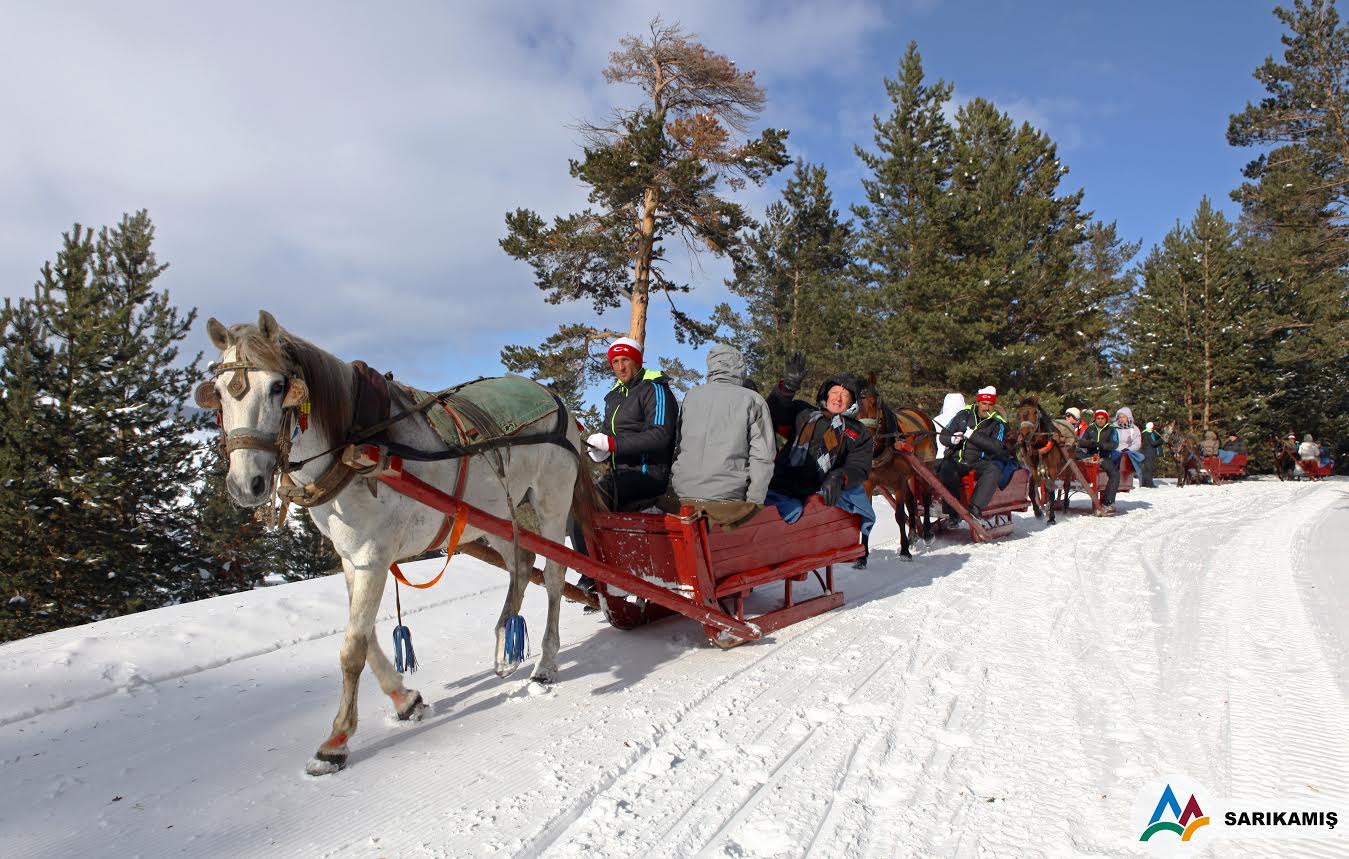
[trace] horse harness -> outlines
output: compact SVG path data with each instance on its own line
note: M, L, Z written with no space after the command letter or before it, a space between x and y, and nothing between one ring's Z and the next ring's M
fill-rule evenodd
M361 448L362 443L376 442L390 455L413 461L466 460L458 471L454 496L461 497L467 481L469 459L476 455L497 450L497 476L505 477L499 449L512 446L548 443L557 444L580 456L567 437L567 411L555 394L557 422L549 433L517 437L506 435L491 414L457 392L472 381L428 395L408 409L392 416L391 376L380 374L362 361L351 362L355 382L351 423L341 442L301 461L289 460L293 438L306 429L310 405L308 386L295 368L285 372L287 382L281 422L275 437L251 427L237 427L223 434L221 441L225 457L237 449L254 449L274 453L276 465L272 473L272 503L258 516L277 526L283 522L288 504L309 508L327 503L348 487L357 476L373 474L380 463L370 459ZM422 451L387 439L387 430L410 416L424 414L436 404L445 410L463 440L476 436L483 440L461 445L449 444L444 451ZM249 390L247 370L272 370L251 362L238 360L212 366L216 379L233 372L225 390L237 400L242 400ZM221 401L213 380L198 385L195 397L197 405L217 412L217 424L222 426ZM301 486L290 475L318 458L339 453L316 480ZM448 516L427 551L438 547L450 531L453 517ZM376 495L377 480L368 476L368 488Z

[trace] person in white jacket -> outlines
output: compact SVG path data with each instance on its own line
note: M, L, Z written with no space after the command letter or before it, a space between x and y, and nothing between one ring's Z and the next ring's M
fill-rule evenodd
M1312 435L1309 433L1304 436L1302 443L1298 446L1298 459L1305 461L1310 460L1319 463L1320 451L1320 447L1313 439Z
M1135 473L1140 473L1143 465L1144 457L1142 450L1142 433L1134 423L1133 416L1130 408L1126 406L1119 409L1116 414L1116 425L1118 436L1118 449L1121 453L1121 457L1126 456L1130 459L1132 468Z

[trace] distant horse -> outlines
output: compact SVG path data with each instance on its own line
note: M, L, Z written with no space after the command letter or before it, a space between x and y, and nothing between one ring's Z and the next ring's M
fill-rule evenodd
M1054 441L1064 433L1040 404L1036 397L1031 396L1022 400L1017 407L1018 433L1016 439L1017 457L1036 478L1030 482L1030 498L1037 518L1043 517L1047 507L1049 524L1056 524L1055 504L1057 496L1055 487L1066 466L1071 449L1066 454L1062 446ZM1066 511L1068 501L1068 481L1065 479L1062 503Z
M858 419L874 433L873 459L866 489L869 496L878 486L889 490L895 501L895 518L900 530L901 542L900 558L912 561L910 533L921 533L924 540L930 542L933 538L930 515L931 490L924 482L916 478L913 467L897 450L909 450L927 466L935 463L937 453L935 424L927 413L912 407L890 408L878 391L876 373L871 373L859 397ZM922 529L919 529L919 510L922 514Z
M1183 487L1192 483L1200 483L1207 474L1201 455L1200 442L1193 436L1180 431L1176 423L1172 422L1166 425L1163 437L1164 443L1171 448L1173 456L1178 466L1179 475L1177 481L1177 487Z
M1296 480L1296 472L1297 458L1296 453L1288 448L1281 439L1273 435L1268 442L1275 468L1276 475L1280 481Z
M217 412L229 465L226 486L234 502L246 508L272 504L278 494L308 509L317 528L331 540L342 561L349 597L349 616L340 652L342 691L332 730L305 768L312 776L334 772L345 765L357 723L357 691L362 668L368 664L400 720L418 719L426 707L419 692L407 688L375 637L375 623L392 562L446 545L448 519L438 511L390 489L380 492L339 459L366 404L386 385L362 363L349 364L286 331L264 310L256 323L226 327L213 318L206 325L211 341L223 352L214 377L197 388L197 404ZM589 474L576 455L581 445L575 422L558 400L552 411L545 398L541 417L510 438L515 446L435 461L407 461L404 471L493 515L508 518L521 503L531 506L540 536L561 543L569 514L588 524L597 504ZM481 537L511 568L510 584L496 629L495 667L498 676L509 676L524 659L524 633L518 615L534 559L529 552L512 552L513 541L479 533L458 520L453 528L465 542ZM413 419L373 421L385 442L402 445L408 458L418 451L446 452L447 446L416 407L408 389L388 383L392 401L383 412ZM545 683L557 679L558 621L566 568L550 559L543 574L548 597L547 625L533 679ZM542 386L529 396L552 397Z

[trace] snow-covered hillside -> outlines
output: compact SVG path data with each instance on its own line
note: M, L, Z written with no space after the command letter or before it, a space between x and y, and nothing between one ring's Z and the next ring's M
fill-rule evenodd
M107 621L0 646L0 855L30 857L191 855L195 857L360 856L1124 856L1143 852L1131 813L1141 788L1156 776L1183 773L1225 797L1349 797L1349 481L1287 484L1260 479L1230 486L1134 490L1113 519L1070 516L1051 529L1025 515L1015 537L989 546L944 540L908 565L894 557L894 523L878 526L871 569L841 574L846 606L729 652L712 649L698 626L676 618L625 634L565 605L561 683L532 695L524 674L502 682L491 671L491 632L504 592L504 574L462 557L433 591L403 594L422 667L411 679L431 706L421 724L398 724L368 673L361 689L362 721L348 769L323 779L304 776L303 765L326 734L338 700L337 650L347 602L341 577L304 582ZM1349 855L1349 839L1280 843L1278 855ZM533 588L524 610L536 635L543 629L541 592ZM1221 855L1268 855L1268 845L1228 841Z

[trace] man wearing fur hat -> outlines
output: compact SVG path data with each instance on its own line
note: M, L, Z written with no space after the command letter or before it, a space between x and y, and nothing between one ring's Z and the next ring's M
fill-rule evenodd
M1100 469L1107 473L1107 485L1100 498L1102 508L1097 515L1106 515L1114 513L1113 505L1120 481L1120 473L1118 465L1111 456L1119 447L1119 435L1116 427L1108 421L1110 417L1107 410L1098 408L1094 413L1094 422L1084 432L1079 442L1079 458L1097 460Z
M957 498L961 496L961 483L964 476L972 470L976 475L975 488L970 500L969 511L978 520L983 521L983 508L988 504L997 488L1003 469L1000 461L1008 458L1005 442L1007 438L1007 423L996 410L996 389L990 386L978 391L975 404L959 412L940 433L941 442L948 450L938 470L938 475L949 492ZM951 507L943 503L948 527L958 527L959 518Z
M838 374L824 381L818 390L815 405L793 398L804 380L806 367L804 354L796 353L787 359L784 376L767 398L774 429L788 441L777 456L766 502L775 506L786 522L793 523L799 518L809 497L814 494L821 495L825 503L858 514L862 519L862 539L865 546L876 517L864 484L869 475L872 456L872 435L856 417L860 382L849 374ZM856 566L866 567L865 555Z

